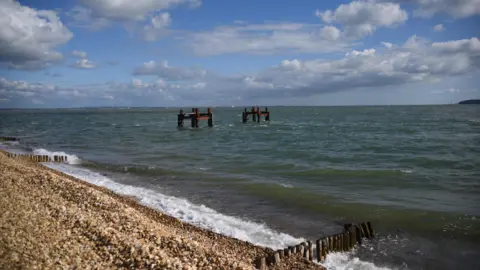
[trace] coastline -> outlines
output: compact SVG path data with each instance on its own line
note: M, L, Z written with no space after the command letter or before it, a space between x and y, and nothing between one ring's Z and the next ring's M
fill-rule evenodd
M74 266L83 268L94 267L113 269L123 268L174 269L254 269L255 258L271 253L272 249L256 246L247 242L215 233L183 222L175 218L138 203L135 199L117 194L106 188L94 185L34 162L26 160L8 158L4 152L0 152L0 206L4 210L0 215L0 242L0 268L45 268ZM294 256L270 269L320 269L324 268L300 257Z

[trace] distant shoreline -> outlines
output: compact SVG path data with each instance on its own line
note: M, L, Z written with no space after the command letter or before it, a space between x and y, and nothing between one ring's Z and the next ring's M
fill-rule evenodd
M480 104L480 99L472 99L468 100L464 100L459 102L458 104Z

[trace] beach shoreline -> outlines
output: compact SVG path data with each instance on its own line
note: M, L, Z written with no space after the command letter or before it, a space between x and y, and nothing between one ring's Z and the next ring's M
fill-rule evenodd
M259 247L247 242L226 236L186 223L139 203L136 199L118 194L106 188L97 186L34 162L23 159L10 159L1 151L0 156L0 208L4 209L0 215L1 236L0 255L0 268L6 269L31 268L70 268L75 267L116 269L120 268L151 269L254 269L254 260L260 256L264 256L274 251L269 248ZM298 256L294 256L269 269L320 269L324 268Z

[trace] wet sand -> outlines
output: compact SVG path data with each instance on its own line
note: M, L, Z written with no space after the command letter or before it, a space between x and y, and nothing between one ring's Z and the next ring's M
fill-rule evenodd
M228 237L184 223L174 218L140 204L135 199L118 195L107 189L93 185L28 160L8 158L0 151L0 269L177 269L254 269L254 258L272 253L271 249L256 246L244 241ZM321 269L323 268L296 256L268 269Z

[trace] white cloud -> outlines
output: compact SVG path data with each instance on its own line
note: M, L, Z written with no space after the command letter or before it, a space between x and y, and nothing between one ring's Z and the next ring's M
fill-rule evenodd
M80 6L75 6L69 11L65 13L72 20L71 25L77 27L88 28L92 30L99 30L106 27L110 26L110 21L104 18L100 17L96 17L91 9Z
M445 30L444 26L442 25L444 24L438 24L434 26L434 31L437 32L441 32Z
M268 22L264 24L243 24L239 25L218 27L210 31L191 33L186 40L187 46L197 55L203 56L236 53L263 54L269 54L283 52L336 52L345 50L351 45L350 42L346 41L341 32L336 27L330 26L312 25L295 23L273 22Z
M96 16L107 19L119 21L127 21L131 20L138 21L143 21L154 12L167 9L180 4L189 4L194 7L198 7L202 2L198 0L137 0L133 1L129 0L80 0L80 3L91 9Z
M480 41L478 38L474 37L475 38L458 40L443 42L436 42L432 44L432 47L438 50L443 53L449 53L453 54L463 52L465 52L477 57L480 56Z
M152 60L143 64L139 67L134 70L133 75L153 75L163 79L171 81L192 80L204 78L207 74L206 70L200 68L194 67L190 68L172 67L169 66L167 61L163 61L162 63L158 63Z
M71 67L82 69L92 69L96 67L96 64L93 62L87 59L82 59L84 58L77 60L76 62L71 65Z
M437 90L431 91L431 93L436 94L452 94L459 93L461 89L455 88L451 87L453 88L449 88L442 90Z
M392 49L393 44L388 42L381 42L385 47L390 49L391 47Z
M437 14L443 13L448 15L454 18L465 18L480 14L480 0L376 0L376 2L387 2L408 3L412 3L418 6L413 12L414 16L418 17L429 18Z
M0 64L9 68L20 69L39 69L47 66L62 59L63 55L59 52L55 50L57 46L67 43L74 35L64 26L54 11L48 10L36 10L11 0L4 0L0 2L0 44Z
M334 23L341 24L347 36L354 38L360 38L374 33L377 28L382 27L395 27L403 23L408 19L408 15L406 11L401 9L399 4L389 3L378 3L370 2L354 1L348 4L341 4L336 10L316 11L316 15L321 18L325 22L330 24Z
M73 56L80 58L87 58L88 56L88 54L86 52L82 51L74 50L72 53Z
M144 40L149 41L155 41L165 30L171 23L171 17L169 13L162 13L158 15L151 18L150 22L151 23L144 26L143 33Z

